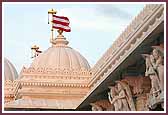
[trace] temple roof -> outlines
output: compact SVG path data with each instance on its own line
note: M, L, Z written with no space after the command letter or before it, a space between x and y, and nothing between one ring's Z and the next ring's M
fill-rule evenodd
M77 70L89 70L90 68L90 66L87 60L78 52L71 48L72 47L67 46L68 42L63 35L58 35L56 39L52 40L52 47L50 47L45 51L43 53L36 57L30 67L35 68L45 68L60 69Z
M7 80L11 80L12 81L18 78L18 74L14 66L13 65L8 59L4 58L4 74L5 82Z

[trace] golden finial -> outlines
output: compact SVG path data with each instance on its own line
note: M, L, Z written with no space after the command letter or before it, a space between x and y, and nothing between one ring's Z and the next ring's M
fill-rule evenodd
M52 15L57 13L57 11L52 8L53 9L48 10L48 25L49 23L49 14L53 14Z
M48 14L56 14L58 12L52 8L52 10L51 8L48 12Z
M33 45L31 48L31 49L38 50L40 48L36 45Z
M63 31L64 30L58 30L56 31L60 34L58 35L62 35Z

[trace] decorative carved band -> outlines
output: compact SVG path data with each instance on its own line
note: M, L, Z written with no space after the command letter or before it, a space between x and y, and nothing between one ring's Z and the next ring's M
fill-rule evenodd
M64 83L55 83L41 82L21 82L21 86L42 86L55 87L88 87L88 85L86 84L75 84L73 83L71 84L69 83L70 84L66 83L62 84Z
M62 75L75 76L77 75L82 76L90 76L91 74L92 73L88 70L80 68L82 69L70 69L62 68L64 69L56 68L52 69L54 68L27 68L23 67L21 73L22 77L24 74L35 74L33 75L38 74L36 75L40 74L42 75L44 74L57 76L61 75L62 77Z

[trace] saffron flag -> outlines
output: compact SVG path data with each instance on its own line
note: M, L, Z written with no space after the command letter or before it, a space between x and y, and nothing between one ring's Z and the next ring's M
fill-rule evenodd
M63 16L59 16L53 15L53 28L62 30L68 32L72 31L71 30L70 26L69 28L69 23L70 23L68 18Z

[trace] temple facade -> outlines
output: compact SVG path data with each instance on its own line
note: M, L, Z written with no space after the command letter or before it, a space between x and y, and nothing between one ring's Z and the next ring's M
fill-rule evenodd
M164 17L164 5L160 4L149 4L139 13L131 23L97 62L92 68L90 66L86 59L78 52L69 46L68 47L68 42L64 36L60 33L55 39L51 39L52 46L35 57L29 68L23 67L19 75L11 64L6 58L4 63L5 73L5 81L4 111L17 111L28 110L43 111L48 110L57 111L61 110L66 111L156 111L154 110L164 111L164 89L165 78L164 71Z

